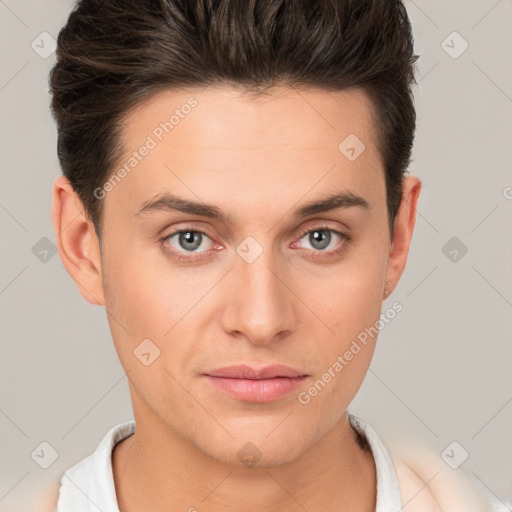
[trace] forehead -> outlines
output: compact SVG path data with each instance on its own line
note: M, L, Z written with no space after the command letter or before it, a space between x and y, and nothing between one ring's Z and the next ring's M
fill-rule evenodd
M185 90L163 90L144 101L125 115L123 139L130 141L144 133L152 133L156 139L165 138L171 131L180 138L181 143L189 143L197 148L198 142L205 148L211 146L230 150L259 149L281 147L287 143L291 145L315 148L336 145L340 138L352 133L361 135L366 145L373 145L374 118L372 102L364 91L357 89L345 91L328 91L317 89L300 89L289 87L277 87L257 96L236 88L225 86L213 86L204 88L192 88Z
M244 204L254 212L261 208L261 202L278 198L290 206L311 190L311 195L347 188L372 200L382 194L384 179L380 156L374 136L375 127L371 101L362 90L332 92L314 89L276 88L266 94L256 97L230 87L208 87L183 90L164 90L139 105L124 118L122 137L125 153L118 165L125 168L123 180L109 195L109 200L133 204L133 211L145 201L162 193L180 191L191 198L223 203L230 197L233 201L243 195Z

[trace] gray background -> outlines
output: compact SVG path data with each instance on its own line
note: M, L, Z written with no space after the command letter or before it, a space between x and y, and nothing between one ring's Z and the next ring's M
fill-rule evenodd
M512 2L508 0L411 0L405 1L414 27L416 51L420 55L417 93L418 130L411 172L423 181L414 237L406 270L397 289L383 305L383 311L398 299L405 309L382 330L369 373L350 410L370 424L386 442L397 436L416 439L440 453L455 439L470 455L460 469L472 473L497 495L512 495L512 163ZM56 38L73 3L69 1L0 0L0 42L3 60L0 71L1 149L0 221L2 230L0 292L2 328L0 407L1 448L0 509L19 510L20 504L38 485L58 479L61 472L91 453L109 428L132 417L127 380L115 353L104 309L85 302L55 253L44 254L44 237L55 243L50 214L52 181L60 172L56 152L56 131L48 109L48 73L55 60L44 31ZM46 440L59 454L49 469L42 469L30 456ZM470 45L460 56L464 42L455 31ZM468 251L462 256L462 243Z

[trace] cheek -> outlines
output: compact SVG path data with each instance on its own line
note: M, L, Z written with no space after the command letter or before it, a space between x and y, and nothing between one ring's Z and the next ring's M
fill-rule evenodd
M106 293L109 311L119 323L135 336L148 336L159 332L155 320L163 323L164 319L159 310L159 290L152 285L151 272L147 267L140 265L126 258L122 260L117 258L117 262L106 269L107 281Z
M368 369L375 347L378 335L378 327L382 306L382 283L385 270L384 260L375 254L347 261L335 272L331 272L329 279L318 279L315 285L303 286L300 292L313 312L308 322L310 331L309 338L313 340L315 350L320 354L321 364L315 377L321 380L316 387L324 397L317 401L327 403L330 398L339 405L341 400L354 396ZM312 394L318 391L312 389Z
M135 241L118 239L110 243L105 249L104 264L104 284L108 310L114 317L135 339L156 337L161 338L172 326L180 315L184 314L182 290L187 288L183 287L178 272L172 273L169 267L162 267L163 258L155 259L157 252L154 247L150 249L137 246Z
M202 272L185 271L169 264L163 256L155 257L156 250L142 250L133 251L129 254L122 250L122 245L118 244L111 252L105 252L104 273L104 287L109 324L116 349L124 369L131 368L135 362L137 367L139 363L134 357L144 340L150 340L157 348L146 342L149 351L161 352L155 362L164 363L171 371L174 366L180 367L192 357L194 346L191 340L194 335L194 321L201 313L203 304L201 300L219 277L205 276Z
M146 349L141 353L151 352L151 358L155 357L162 346L161 340L163 335L172 326L159 296L162 291L154 286L155 278L151 266L144 264L140 257L140 251L126 251L126 245L118 241L105 248L103 266L103 283L109 324L114 344L123 368L127 371L134 369L138 370L145 365L137 357L138 347ZM146 340L152 340L149 344Z
M348 260L327 276L323 276L315 281L308 281L299 287L301 296L314 314L321 322L315 321L315 324L324 324L326 332L331 340L346 340L373 324L378 320L382 305L382 284L385 273L385 265L376 259L359 262L354 257L354 263Z

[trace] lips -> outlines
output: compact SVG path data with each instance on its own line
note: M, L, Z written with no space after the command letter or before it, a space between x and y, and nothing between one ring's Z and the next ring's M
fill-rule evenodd
M203 374L206 382L212 385L215 390L219 390L238 400L250 402L271 402L283 398L299 388L308 376L302 371L283 365L276 364L260 368L256 368L245 365L237 365L220 368Z
M298 370L284 365L277 364L259 368L254 368L247 365L237 365L224 367L219 369L207 372L206 375L214 377L219 377L257 380L264 379L270 379L278 377L296 378L308 375Z

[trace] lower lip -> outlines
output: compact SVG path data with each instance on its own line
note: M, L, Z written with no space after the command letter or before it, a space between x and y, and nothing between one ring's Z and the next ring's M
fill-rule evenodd
M207 375L205 377L212 385L239 400L261 403L275 401L284 397L299 388L307 376L294 378L280 377L259 380L221 377L214 377Z

